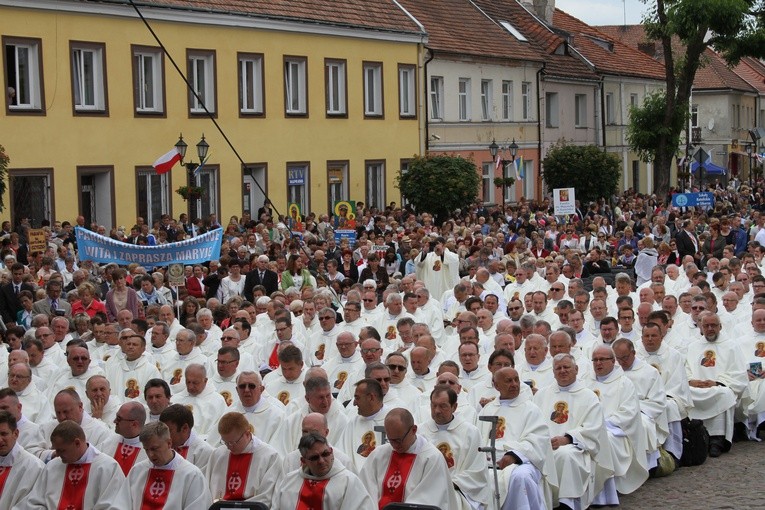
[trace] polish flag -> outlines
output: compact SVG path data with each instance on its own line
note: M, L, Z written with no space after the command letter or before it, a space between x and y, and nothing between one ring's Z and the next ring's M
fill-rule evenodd
M155 169L158 174L163 174L169 172L175 164L181 160L181 156L177 150L174 146L173 149L158 158L152 165Z

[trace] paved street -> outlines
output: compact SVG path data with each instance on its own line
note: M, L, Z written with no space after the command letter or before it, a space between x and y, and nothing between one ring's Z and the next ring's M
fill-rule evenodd
M734 443L731 452L716 459L709 459L701 466L680 469L668 477L650 480L634 494L621 497L622 509L753 509L765 509L765 442L755 443Z

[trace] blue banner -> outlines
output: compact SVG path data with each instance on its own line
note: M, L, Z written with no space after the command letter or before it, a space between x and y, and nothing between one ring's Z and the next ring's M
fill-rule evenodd
M714 207L715 198L714 197L714 193L710 192L701 192L697 193L678 193L672 195L672 205L675 207L699 207L710 208Z
M339 247L342 239L348 239L350 248L351 247L352 249L356 241L356 230L339 229L334 231L334 235L336 243Z
M79 256L80 260L90 260L101 263L115 263L121 265L127 265L133 263L150 266L163 266L175 263L187 265L203 263L212 260L216 260L220 257L223 229L218 229L180 242L154 246L135 245L122 242L103 236L83 228L77 227L76 234Z

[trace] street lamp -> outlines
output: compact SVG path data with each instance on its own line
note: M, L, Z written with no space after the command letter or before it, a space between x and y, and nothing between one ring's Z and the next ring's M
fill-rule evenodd
M191 207L191 199L196 199L200 198L190 191L195 187L195 170L199 167L206 161L209 148L209 144L206 142L204 134L196 146L199 160L198 164L192 161L184 161L188 146L181 133L178 141L175 146L181 158L181 164L187 169L187 191L188 197L183 197L189 199L189 207Z
M511 157L511 164L513 164L516 157L519 147L514 138L511 143L506 147L500 147L493 138L491 145L490 143L489 148L493 163L497 161L497 157L500 151L504 154L508 150ZM507 188L508 186L512 186L515 181L515 179L511 177L506 177L506 169L507 161L504 159L501 160L502 168L502 176L494 179L495 186L502 186L502 202L504 207Z
M745 149L749 159L749 167L748 171L749 179L749 185L751 189L752 183L753 161L753 155L752 153L753 147L752 143L747 143Z

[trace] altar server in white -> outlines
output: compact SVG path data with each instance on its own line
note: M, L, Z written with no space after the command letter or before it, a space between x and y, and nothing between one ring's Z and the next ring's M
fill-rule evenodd
M18 442L19 433L15 417L9 411L0 411L0 508L8 509L26 499L36 483L45 466L39 459L24 449Z

